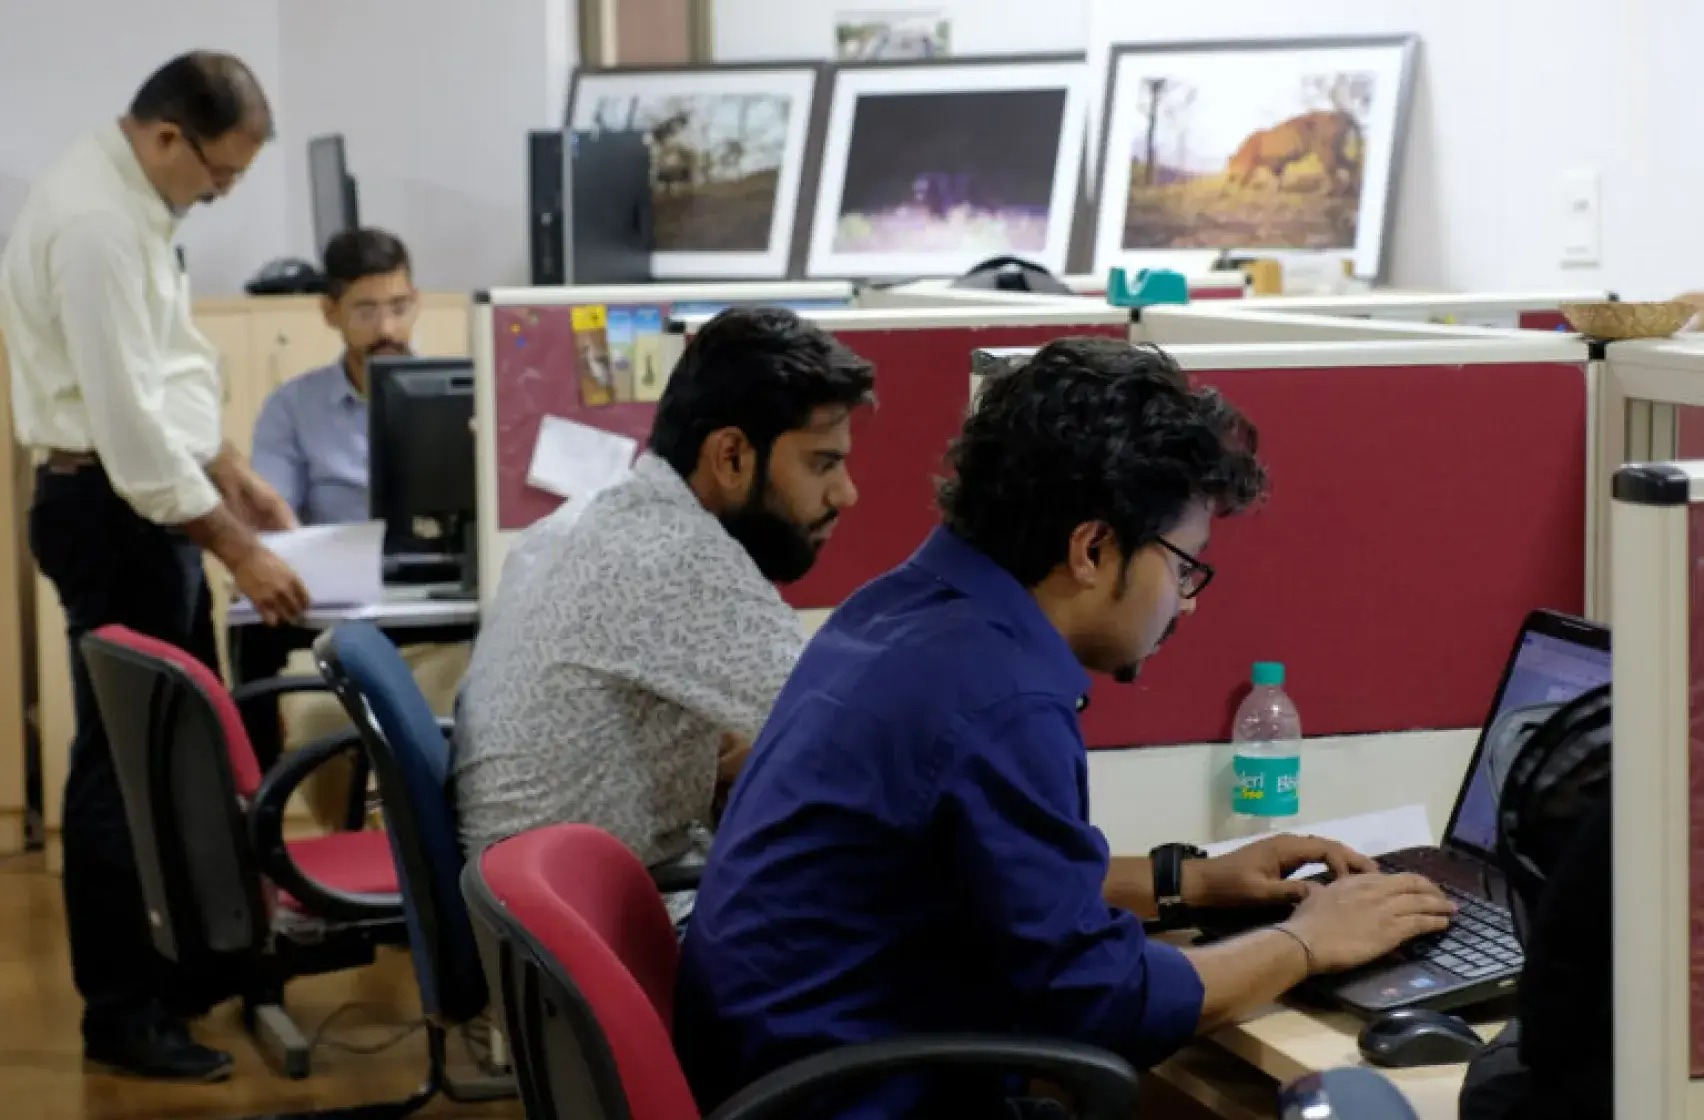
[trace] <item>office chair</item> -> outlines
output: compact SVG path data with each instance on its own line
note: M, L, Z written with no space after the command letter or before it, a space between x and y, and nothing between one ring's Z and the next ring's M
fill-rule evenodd
M1287 1084L1279 1092L1279 1120L1417 1120L1417 1114L1401 1092L1379 1072L1362 1067L1347 1067L1305 1075Z
M700 1116L669 1036L678 945L657 885L636 856L608 833L584 824L545 827L498 842L465 867L462 878L489 981L508 1023L523 1103L528 1120L697 1120ZM932 1068L973 1068L1038 1077L1059 1085L1074 1099L1080 1120L1128 1120L1136 1106L1137 1075L1122 1058L1090 1046L1018 1036L941 1034L897 1038L820 1053L790 1064L749 1086L716 1110L710 1120L762 1120L795 1114L820 1093L886 1075Z
M450 770L449 721L435 716L398 649L377 627L362 621L340 623L317 638L313 647L319 671L354 723L377 777L383 816L399 879L413 965L427 1022L430 1072L420 1091L429 1097L441 1089L452 1101L467 1102L515 1096L517 1089L512 1076L464 1082L448 1079L445 1068L446 1030L470 1022L487 1007L488 994L471 923L458 885L463 861L448 784Z
M274 1068L292 1079L308 1076L311 1046L282 1006L284 984L294 978L370 965L377 946L404 940L402 908L389 849L381 833L353 831L288 842L283 837L284 806L303 779L327 759L359 747L352 733L329 737L294 751L263 776L238 710L244 700L300 689L299 682L258 682L234 696L200 660L178 648L120 626L106 626L80 640L97 705L109 738L155 947L166 958L192 969L233 970L241 990L245 1024Z

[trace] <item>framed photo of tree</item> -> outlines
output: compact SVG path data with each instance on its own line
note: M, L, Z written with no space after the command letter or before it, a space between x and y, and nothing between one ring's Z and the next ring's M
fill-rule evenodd
M1204 271L1224 251L1278 257L1327 255L1350 261L1354 276L1380 279L1412 89L1417 37L1349 39L1119 45L1112 50L1100 150L1094 268L1168 266L1188 272Z

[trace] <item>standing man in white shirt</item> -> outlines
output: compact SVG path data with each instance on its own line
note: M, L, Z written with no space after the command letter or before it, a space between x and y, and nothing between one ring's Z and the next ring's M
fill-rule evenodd
M179 222L194 204L215 202L236 184L273 132L270 107L252 72L234 56L198 51L174 59L145 81L124 117L80 141L32 186L0 262L0 330L10 361L16 435L38 462L28 530L32 552L63 603L70 639L76 723L63 809L64 889L74 978L84 999L84 1055L94 1062L146 1077L211 1081L229 1076L230 1055L195 1044L183 1022L226 995L216 978L179 974L153 950L110 748L77 644L83 634L106 624L123 624L216 663L202 549L220 559L269 623L294 619L307 607L307 593L297 575L258 540L257 531L294 525L291 509L222 438L217 353L192 322L189 288L171 242Z

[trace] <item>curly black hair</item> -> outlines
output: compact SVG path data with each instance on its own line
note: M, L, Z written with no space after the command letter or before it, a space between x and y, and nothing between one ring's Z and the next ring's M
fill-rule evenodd
M1241 511L1264 495L1268 477L1258 458L1256 428L1213 388L1193 388L1176 362L1159 348L1107 338L1070 338L1053 341L1028 358L986 377L978 400L946 457L952 476L940 482L938 500L946 527L1003 567L1028 588L1037 585L1066 558L1071 534L1084 522L1102 522L1110 527L1126 556L1175 526L1192 501L1207 501L1220 516Z
M829 406L856 407L873 401L874 367L826 332L781 307L735 306L716 314L695 333L672 371L656 411L649 442L650 449L688 478L696 467L704 441L712 432L729 427L741 429L764 462L777 436L805 427L817 407Z

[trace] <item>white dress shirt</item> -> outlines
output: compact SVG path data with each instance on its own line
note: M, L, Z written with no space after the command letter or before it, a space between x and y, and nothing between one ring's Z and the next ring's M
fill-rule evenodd
M123 131L114 123L79 142L31 187L0 261L0 331L10 360L14 422L18 441L31 449L95 452L116 490L144 517L160 524L179 524L211 513L221 498L203 469L221 448L221 397L216 350L193 324L189 286L171 245L177 219L147 179Z

